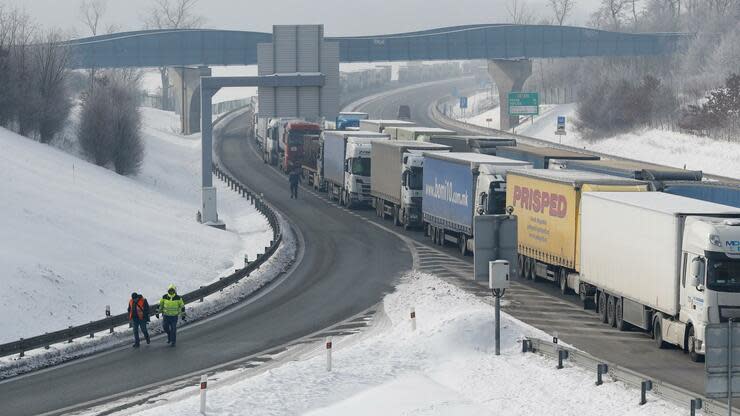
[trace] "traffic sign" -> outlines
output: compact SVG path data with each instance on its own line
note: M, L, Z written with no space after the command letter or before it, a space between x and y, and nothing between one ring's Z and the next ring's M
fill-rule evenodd
M565 135L566 133L565 125L566 121L566 117L564 116L558 116L557 119L557 128L555 134L558 135Z
M510 92L508 95L508 101L509 115L513 116L518 115L539 115L539 100L538 93L534 92L526 93L528 92Z
M460 108L462 109L466 109L468 105L468 101L467 97L463 96L461 96L460 99Z

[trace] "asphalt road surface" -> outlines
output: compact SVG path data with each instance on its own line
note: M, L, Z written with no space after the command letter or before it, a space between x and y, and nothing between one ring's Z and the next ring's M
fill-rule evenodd
M88 407L109 396L128 392L138 387L165 382L278 346L331 325L373 306L392 290L404 271L411 269L412 261L407 247L399 238L372 225L361 223L350 213L336 211L315 197L303 196L298 200L289 199L288 179L262 163L249 146L239 123L246 123L246 116L233 121L234 126L227 126L225 136L219 138L222 162L240 180L257 190L290 220L303 236L303 256L288 278L256 301L201 325L195 325L178 333L178 346L174 349L168 348L162 337L136 351L129 347L4 381L0 385L0 416L33 415L73 408L83 403ZM231 192L223 187L219 192Z
M584 311L577 295L562 295L554 283L542 281L517 280L504 298L509 303L504 309L515 317L550 334L557 333L560 339L600 358L701 394L704 390L704 364L691 362L686 354L677 349L659 350L648 335L638 331L620 332L599 322L594 311ZM458 79L395 93L391 92L353 108L351 110L369 112L370 118L383 119L395 119L400 103L411 106L412 120L420 125L443 127L429 117L427 109L429 105L444 96L449 95L454 88L460 91L475 87L471 79ZM467 274L459 272L467 265L472 265L472 257L462 257L457 249L450 246L440 249L451 258L446 266L439 267L439 256L434 257L436 266L424 267L424 255L422 250L421 256L422 269L439 275L451 277L461 285L483 296L490 296L489 292L468 283L472 275L472 267ZM399 228L395 229L411 238L420 245L437 249L421 231L404 232ZM374 210L359 211L369 221L392 227L389 220L384 221L376 218Z

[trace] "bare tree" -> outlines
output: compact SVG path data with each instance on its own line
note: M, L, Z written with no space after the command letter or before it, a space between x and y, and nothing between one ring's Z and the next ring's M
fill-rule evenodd
M549 5L552 9L554 14L555 20L558 25L562 26L567 18L571 13L575 5L575 0L549 0Z
M147 29L173 29L196 28L201 27L205 21L203 17L196 14L194 10L200 0L154 0L154 4L147 12L144 22ZM169 76L167 67L159 67L162 84L162 110L169 110Z
M105 73L94 81L99 84L87 94L83 100L78 131L79 140L85 154L95 163L101 166L112 166L116 172L123 175L136 174L140 169L144 155L144 146L141 134L141 117L138 109L136 92L138 87L134 72L118 71L111 71Z
M41 38L39 42L32 48L34 89L32 92L36 106L34 113L36 128L39 134L39 138L42 143L49 143L62 128L68 117L72 106L67 89L67 65L69 56L67 47L63 45L61 35L56 32L49 32Z
M629 1L630 0L602 0L602 8L606 13L609 18L610 23L612 29L617 30L621 28L622 19L625 8Z
M101 25L101 21L107 9L107 0L82 0L79 5L80 19L85 26L90 32L92 36L97 36Z
M532 24L535 20L535 16L533 12L524 0L510 0L506 7L510 19L510 23L517 24Z

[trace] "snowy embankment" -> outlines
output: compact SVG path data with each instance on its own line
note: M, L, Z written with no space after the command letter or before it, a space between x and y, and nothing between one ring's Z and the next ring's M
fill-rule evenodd
M541 105L541 114L532 120L526 120L516 129L516 133L570 146L607 154L659 164L695 170L701 170L707 173L736 178L740 178L740 142L727 142L681 133L656 129L642 129L636 132L620 134L609 138L590 140L584 137L575 128L576 104L564 104L562 105ZM498 128L500 124L499 107L467 119L457 118L462 121L484 127ZM566 116L566 127L567 136L558 136L554 134L558 116Z
M412 273L384 301L385 316L379 317L375 328L368 333L348 337L335 342L332 372L326 372L326 358L321 348L311 358L289 362L250 378L220 374L212 375L209 384L207 414L212 415L305 415L318 416L351 415L614 415L679 415L687 413L666 402L652 399L644 406L638 406L639 393L616 381L595 387L592 373L567 364L564 370L556 370L554 361L532 354L521 354L518 341L523 335L546 336L542 333L502 313L502 356L493 355L493 308L480 299L430 275ZM185 391L151 400L148 405L131 408L122 413L151 416L163 414L199 415L199 402L197 386ZM417 331L411 331L408 315L412 306L417 312Z
M272 235L265 218L234 193L223 187L219 189L219 213L229 228L226 232L198 224L194 217L200 205L200 136L183 137L173 133L179 121L174 114L143 108L146 155L141 173L134 177L124 177L51 147L0 129L0 211L0 227L4 235L0 261L3 273L0 307L6 319L0 319L0 342L6 342L103 318L106 305L110 305L112 314L124 313L132 291L143 293L154 304L170 283L176 284L181 293L195 289L242 265L245 252L253 259L271 241Z

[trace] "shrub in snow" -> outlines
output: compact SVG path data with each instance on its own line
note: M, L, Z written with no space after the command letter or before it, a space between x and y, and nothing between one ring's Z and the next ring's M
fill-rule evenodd
M137 106L136 95L136 79L128 76L114 73L109 73L95 81L92 88L83 96L78 133L80 145L87 156L95 163L101 166L112 166L117 173L124 175L134 174L138 173L144 158L144 148L141 131L141 117Z
M708 134L710 130L721 128L728 128L735 133L740 127L740 75L736 74L732 74L726 81L724 87L713 90L708 94L704 103L700 105L690 105L684 114L679 126L683 129L699 134Z

